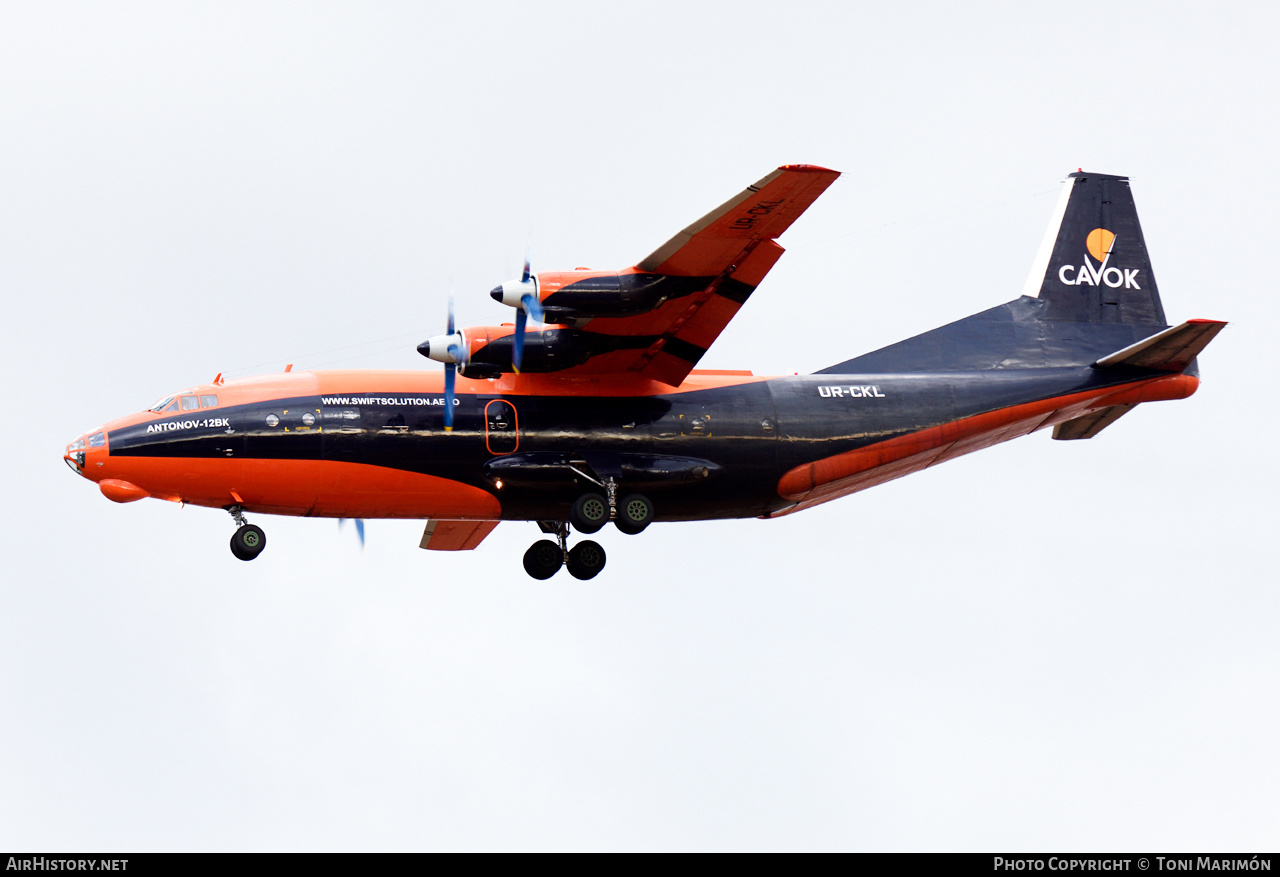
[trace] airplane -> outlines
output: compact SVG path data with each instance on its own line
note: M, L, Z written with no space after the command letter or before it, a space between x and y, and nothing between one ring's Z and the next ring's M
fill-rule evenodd
M784 252L776 240L840 175L811 165L783 165L683 230L635 265L619 271L524 272L489 295L515 311L515 323L456 330L451 301L446 332L418 345L419 353L444 365L441 371L298 371L207 383L167 395L151 407L87 432L65 447L64 461L116 503L152 498L227 510L236 524L230 550L239 560L253 560L266 548L265 532L245 519L246 512L350 519L425 518L421 548L450 551L475 549L501 521L535 521L543 534L524 554L524 568L534 579L548 579L563 567L577 579L592 579L606 566L605 548L590 539L569 544L571 530L591 536L610 522L624 534L637 535L651 523L789 515L986 447L1047 428L1057 440L1090 440L1141 403L1188 398L1200 384L1196 357L1227 323L1203 318L1167 325L1127 177L1083 172L1070 173L1020 298L805 376L759 377L749 371L697 369L696 365Z

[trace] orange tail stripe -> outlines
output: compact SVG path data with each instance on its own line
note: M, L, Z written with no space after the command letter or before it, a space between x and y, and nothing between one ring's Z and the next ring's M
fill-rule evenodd
M1082 415L1088 411L1116 405L1187 398L1194 393L1199 384L1198 378L1179 374L1152 379L1117 389L1093 390L1010 407L966 418L795 467L786 473L778 483L778 494L788 500L796 501L832 498L892 479L940 461L989 446ZM924 459L911 459L932 451L938 451ZM868 472L868 477L851 480Z

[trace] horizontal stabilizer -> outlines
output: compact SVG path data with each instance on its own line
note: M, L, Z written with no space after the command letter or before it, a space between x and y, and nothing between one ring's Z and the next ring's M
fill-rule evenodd
M1205 320L1191 320L1175 327L1171 327L1094 362L1094 367L1101 368L1124 366L1147 368L1176 372L1183 371L1227 323L1223 321Z
M473 521L432 519L427 522L420 545L423 549L452 551L461 550L473 550L498 525L499 521Z
M1068 440L1091 439L1137 405L1135 404L1122 404L1107 407L1059 424L1053 428L1052 438L1056 440Z

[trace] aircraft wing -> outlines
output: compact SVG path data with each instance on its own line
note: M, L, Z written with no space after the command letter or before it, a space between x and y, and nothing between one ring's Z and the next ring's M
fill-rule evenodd
M639 263L637 269L644 272L680 276L717 276L734 264L747 246L755 242L777 239L840 175L836 171L809 165L788 165L780 167L683 230Z
M499 521L442 520L431 519L426 524L420 546L425 549L450 551L474 549L498 525Z
M654 276L677 291L654 310L628 317L596 317L579 327L582 331L600 336L602 352L561 373L612 374L631 372L678 387L784 252L775 241L839 176L839 172L811 165L782 166L674 236L626 273Z

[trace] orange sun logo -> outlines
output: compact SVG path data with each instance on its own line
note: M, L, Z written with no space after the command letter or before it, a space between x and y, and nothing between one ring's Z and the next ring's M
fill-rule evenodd
M1087 235L1086 246L1090 255L1099 262L1103 262L1110 253L1116 237L1115 233L1102 228L1096 228Z

